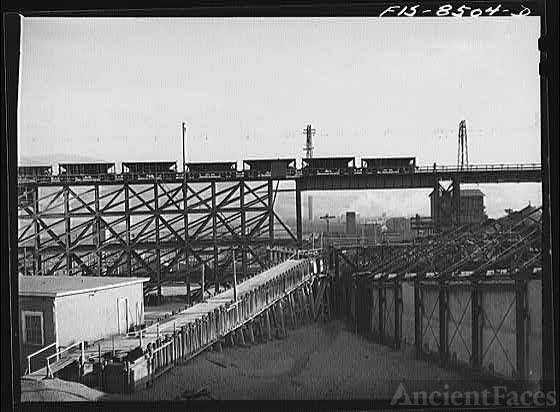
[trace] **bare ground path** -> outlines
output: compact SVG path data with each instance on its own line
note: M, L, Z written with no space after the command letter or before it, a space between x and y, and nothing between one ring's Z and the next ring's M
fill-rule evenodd
M173 369L158 379L152 387L130 395L109 396L114 399L131 400L180 400L187 394L201 394L200 398L223 399L353 399L392 398L399 383L403 382L407 391L424 390L465 390L482 389L479 384L466 381L453 371L442 369L435 364L413 359L410 354L373 343L347 330L342 322L337 321L325 324L321 323L304 326L294 330L288 330L288 338L245 347L225 348L223 352L206 352L187 364Z

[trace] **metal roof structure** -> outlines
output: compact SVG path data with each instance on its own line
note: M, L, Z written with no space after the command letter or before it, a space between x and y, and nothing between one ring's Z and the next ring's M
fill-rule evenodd
M506 274L510 276L523 276L532 275L541 271L542 248L541 244L542 224L541 208L528 207L496 220L491 219L478 225L465 225L437 236L430 237L387 256L381 261L362 269L356 276L365 279L387 279L390 274L396 275L390 280L402 280L412 274L424 279L430 274L440 279L451 279L457 276L468 276L474 279L496 274Z

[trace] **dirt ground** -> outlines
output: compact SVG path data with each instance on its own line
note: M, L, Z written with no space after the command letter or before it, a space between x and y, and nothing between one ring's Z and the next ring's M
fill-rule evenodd
M154 386L130 395L110 395L113 400L179 400L198 393L201 399L391 399L401 381L407 391L424 390L446 390L443 385L448 385L449 390L479 389L478 383L467 382L456 373L439 368L435 364L413 359L409 353L373 343L347 330L342 322L337 321L329 323L319 323L301 327L295 330L288 330L288 338L242 347L224 347L223 352L206 352L187 364L174 368L156 380Z
M81 401L88 400L111 401L206 399L230 400L291 399L301 400L346 399L391 399L401 382L407 391L482 390L480 383L467 381L455 372L440 368L435 364L414 359L410 351L397 351L385 346L376 344L349 331L342 321L328 323L318 323L302 326L295 330L288 329L286 338L247 346L224 347L223 353L206 351L187 364L173 368L154 382L154 386L129 395L117 394L106 394L77 383L53 379L37 381L22 379L22 401Z
M106 397L105 393L88 387L79 383L66 381L58 379L48 379L40 380L21 378L21 402L51 402L92 401L102 400Z

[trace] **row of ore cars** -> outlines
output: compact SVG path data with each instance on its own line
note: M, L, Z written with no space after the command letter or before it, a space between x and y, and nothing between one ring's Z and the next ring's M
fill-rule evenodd
M52 166L18 166L18 177L21 181L27 179L39 182L62 181L79 181L92 180L101 181L134 180L172 179L183 178L183 173L177 170L177 163L172 161L166 162L122 162L121 173L117 174L115 163L58 163L58 174L54 174ZM204 179L265 178L283 178L295 176L298 172L296 165L296 159L256 159L258 160L243 160L243 170L238 171L237 162L190 162L185 164L186 178L192 180ZM361 158L361 167L356 167L356 160L352 157L324 157L320 158L302 158L302 168L298 171L303 175L340 175L396 173L403 174L414 173L416 169L416 162L414 157L372 158Z

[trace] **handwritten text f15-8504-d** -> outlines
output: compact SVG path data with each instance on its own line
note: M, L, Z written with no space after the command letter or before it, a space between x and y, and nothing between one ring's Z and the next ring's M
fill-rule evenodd
M521 4L513 7L507 7L500 4L483 8L473 8L465 5L455 6L448 4L444 4L438 7L430 7L427 5L422 5L417 4L412 6L406 5L396 5L388 7L380 13L379 17L404 17L425 16L448 17L473 17L496 16L527 16L531 14L531 9Z

